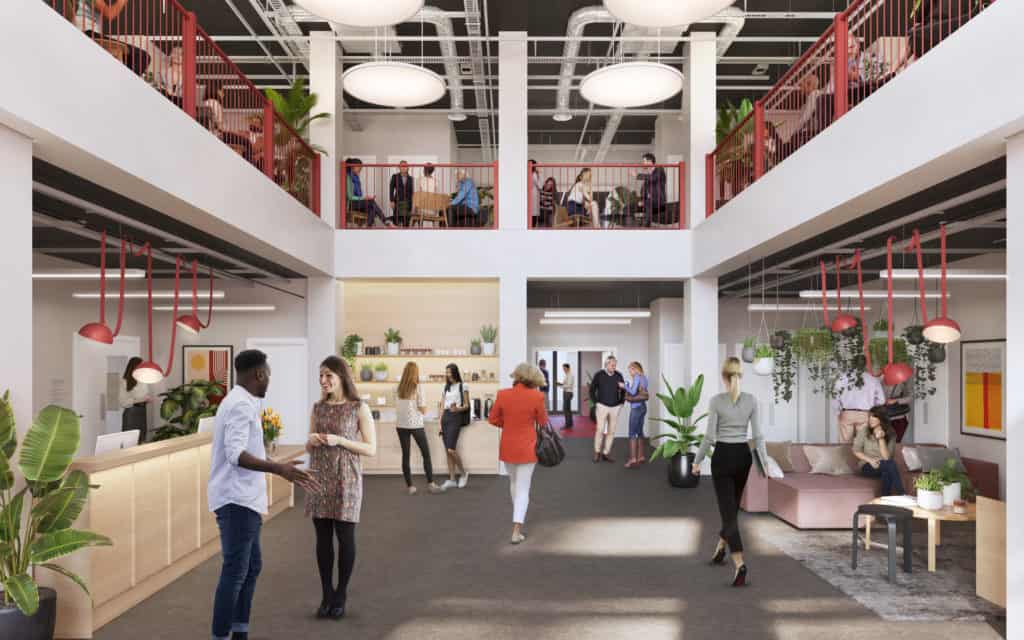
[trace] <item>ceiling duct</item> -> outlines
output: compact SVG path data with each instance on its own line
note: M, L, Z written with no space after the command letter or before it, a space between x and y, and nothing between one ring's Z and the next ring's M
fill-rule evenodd
M471 62L472 82L474 89L474 98L482 152L484 162L491 162L493 158L493 149L490 122L487 113L488 93L484 60L484 54L481 41L477 38L481 35L481 12L478 0L464 0L465 16L465 24L467 33L472 39L468 41Z
M449 90L452 114L464 114L464 103L456 44L451 38L454 34L452 19L448 12L433 6L424 6L422 10L412 18L408 22L422 21L434 25L440 37L438 41L444 62L446 79Z

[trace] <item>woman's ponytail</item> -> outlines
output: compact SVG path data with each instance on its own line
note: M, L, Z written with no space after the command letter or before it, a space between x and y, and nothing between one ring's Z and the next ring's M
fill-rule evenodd
M742 376L742 365L739 359L735 357L729 357L724 363L722 369L722 376L727 385L729 395L734 403L739 399L741 391L740 388L740 379Z

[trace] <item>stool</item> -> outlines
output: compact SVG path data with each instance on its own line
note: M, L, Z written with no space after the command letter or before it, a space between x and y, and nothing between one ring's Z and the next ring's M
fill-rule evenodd
M852 568L856 570L859 547L859 516L866 516L883 519L887 522L888 536L888 582L895 582L896 552L896 524L900 521L903 531L903 572L912 573L912 526L913 512L905 508L879 504L864 504L859 506L853 517L852 534L853 543L852 548Z

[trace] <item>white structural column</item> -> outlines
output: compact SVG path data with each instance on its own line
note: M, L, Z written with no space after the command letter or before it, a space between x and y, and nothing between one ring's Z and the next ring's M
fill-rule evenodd
M498 339L499 361L499 381L503 386L509 382L508 377L518 363L527 361L528 326L527 321L527 277L520 273L509 273L500 277L499 292L499 334Z
M343 186L340 181L340 164L343 152L343 128L342 53L332 31L313 31L310 37L310 91L319 97L314 113L329 113L330 117L316 120L310 124L310 141L327 152L321 156L321 218L335 226L340 212L340 196Z
M1021 387L1017 384L1024 380L1024 300L1018 295L1010 295L1016 289L1013 283L1024 283L1024 133L1019 133L1007 141L1006 173L1007 185L1007 204L1006 208L1007 238L1006 262L1007 276L1006 299L1007 379L1006 388L1017 392ZM1010 393L1006 397L1007 413L1007 432L1012 435L1006 439L1006 476L1007 534L1024 531L1024 467L1018 463L1024 455L1024 439L1016 436L1024 425L1024 394ZM1024 638L1024 549L1010 540L1007 546L1007 638Z
M500 229L526 229L529 188L527 172L527 52L527 32L500 32L498 51L499 90L498 95L498 136L499 186L498 191L499 223Z
M717 277L701 277L688 279L685 284L683 329L686 370L686 386L692 385L700 373L704 375L704 389L700 405L694 410L694 416L700 415L705 411L709 400L720 389L719 376L721 363L718 362L719 326L718 312L719 304Z
M337 280L331 277L313 277L307 279L306 303L307 307L306 312L308 359L310 370L309 380L317 380L319 363L328 355L338 353L337 318L339 307L338 303L340 286ZM318 385L310 384L309 406L320 399L320 391Z
M4 355L0 364L0 394L9 389L19 435L27 431L32 419L33 344L32 221L32 141L12 130L0 125L0 200L3 204L5 216L3 249L0 253L0 269L3 273L4 302L12 312L4 315L0 341L0 350Z
M716 34L712 32L693 32L686 46L684 70L685 81L683 98L684 132L687 180L686 192L688 227L693 228L705 219L705 157L716 148Z

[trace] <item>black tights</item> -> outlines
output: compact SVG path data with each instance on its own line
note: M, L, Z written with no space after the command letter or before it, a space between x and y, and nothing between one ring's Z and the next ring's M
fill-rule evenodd
M752 464L752 455L747 443L730 443L716 442L711 466L712 478L722 522L720 536L728 544L730 552L735 553L744 551L738 524L738 516L739 506Z
M421 453L425 475L428 482L433 483L432 463L427 439L423 428L415 429L402 429L397 429L402 453L402 471L407 486L412 486L412 482L410 460L410 437L414 439Z
M322 583L323 596L322 605L344 606L347 594L347 588L352 572L356 556L355 537L355 523L329 519L314 518L313 522L316 534L316 556ZM338 542L338 570L339 576L338 585L335 590L333 582L334 548L333 539L336 535Z

